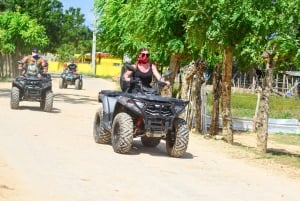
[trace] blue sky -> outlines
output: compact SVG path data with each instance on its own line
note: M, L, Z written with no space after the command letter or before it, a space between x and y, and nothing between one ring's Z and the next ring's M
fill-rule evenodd
M63 3L64 9L68 9L70 7L79 8L81 9L81 13L85 15L86 22L85 23L88 27L92 28L93 27L93 23L94 19L92 8L93 9L94 0L60 0Z

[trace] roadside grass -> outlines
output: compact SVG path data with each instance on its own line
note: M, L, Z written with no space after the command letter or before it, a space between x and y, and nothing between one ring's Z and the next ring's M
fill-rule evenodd
M300 146L300 135L298 134L271 134L273 135L269 135L270 139L271 139L276 142L279 143L285 144L289 145Z
M278 134L268 134L268 142L273 142L277 144L279 148L273 148L268 146L268 150L267 153L261 153L256 150L256 147L252 147L250 148L241 144L239 147L245 151L254 153L258 159L266 160L270 163L274 162L280 164L298 169L300 168L300 134L287 134L282 133ZM298 100L294 97L283 97L276 95L271 95L269 105L269 117L276 119L298 119L300 122L300 100ZM255 111L257 102L257 94L245 93L232 93L231 105L232 117L244 117L251 118L255 115ZM212 109L212 96L211 92L208 96L208 114L210 114ZM289 150L290 146L294 146L298 150Z
M300 101L294 97L285 97L287 98L275 95L271 95L269 103L269 117L277 119L298 119L300 122ZM257 95L249 93L232 93L231 105L232 107L231 111L233 117L246 117L251 118L255 115L255 111L257 102ZM208 96L208 113L210 113L212 109L212 96L211 92Z
M278 163L285 165L292 166L290 167L300 168L300 152L294 152L288 149L282 149L268 148L268 150L266 154L259 153L260 157L268 159L273 160ZM273 134L268 136L268 141L273 141L282 145L282 147L293 145L291 146L300 146L300 135L298 134Z
M300 169L300 155L299 153L295 153L291 151L284 149L268 148L268 149L267 153L261 153L256 151L257 156L261 159L265 159L276 162L276 163L281 164L285 166L293 167L299 169ZM282 140L280 136L277 140L281 143L279 144L285 144ZM273 139L273 135L271 135L269 140ZM298 139L298 143L300 140L300 136Z

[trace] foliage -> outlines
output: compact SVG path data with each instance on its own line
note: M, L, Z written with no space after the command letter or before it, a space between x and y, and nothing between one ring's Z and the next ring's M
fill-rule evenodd
M76 49L79 45L79 42L83 40L91 39L92 35L91 36L91 31L86 28L88 27L83 26L84 20L85 22L84 15L80 13L80 8L76 8L70 7L69 9L65 11L64 16L62 20L62 24L60 29L59 31L61 34L61 43L63 44L70 43L70 40Z
M142 47L146 47L150 48L152 54L151 58L155 61L162 65L167 65L171 54L186 54L188 46L185 44L183 23L184 19L180 17L178 10L178 1L160 1L152 0L128 1L125 3L122 1L106 1L96 0L95 3L96 10L100 13L99 30L100 30L99 35L100 40L99 45L107 51L115 55L122 56L125 52L132 57L135 58L137 50Z
M0 17L0 41L1 46L0 47L0 51L8 53L14 52L18 48L23 48L25 49L32 48L32 46L38 46L42 47L47 45L48 41L44 26L38 25L36 19L31 19L28 15L12 12L4 12Z
M254 13L251 17L253 22L255 22L253 29L256 30L241 42L237 49L239 53L238 58L240 65L250 67L254 65L258 65L262 63L261 56L262 52L267 49L273 49L276 54L276 67L275 72L279 70L296 70L300 68L294 66L299 64L299 50L300 46L299 41L299 26L300 22L299 15L299 1L279 1L266 3L262 4L262 10L258 11L254 11Z
M62 45L57 49L58 59L59 61L63 61L68 62L72 60L74 56L75 52L76 54L74 47L72 45L68 44L64 44Z
M55 53L57 48L62 45L66 43L74 45L76 49L77 48L79 41L84 41L88 39L92 40L92 35L91 30L83 24L85 20L84 15L80 13L80 8L75 9L71 7L63 12L63 4L58 0L42 0L38 1L34 0L4 0L5 4L6 10L19 13L26 14L32 18L36 20L39 25L43 25L45 28L46 34L49 39L48 46L44 48L44 51ZM84 50L87 51L88 49Z
M21 13L26 14L32 18L36 19L38 24L42 25L45 27L47 36L48 36L50 42L48 48L52 50L54 49L52 48L58 46L59 41L60 37L58 34L57 30L59 30L61 25L61 21L63 17L62 8L62 4L60 1L56 0L40 0L42 1L28 0L25 1L21 0L6 0L7 6L7 10L14 12L18 12Z

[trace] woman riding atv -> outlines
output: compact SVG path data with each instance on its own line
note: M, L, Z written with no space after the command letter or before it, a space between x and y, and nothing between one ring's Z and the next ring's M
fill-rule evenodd
M163 82L168 86L170 85L170 81L165 81L158 71L157 66L149 61L149 55L150 57L149 50L146 48L141 48L138 52L137 59L136 63L131 66L134 68L134 71L130 70L128 70L124 73L123 77L126 82L130 82L131 83L128 92L132 93L136 93L140 91L140 87L138 86L136 82L140 81L144 87L152 88L151 87L152 77L155 76L155 77L158 81Z

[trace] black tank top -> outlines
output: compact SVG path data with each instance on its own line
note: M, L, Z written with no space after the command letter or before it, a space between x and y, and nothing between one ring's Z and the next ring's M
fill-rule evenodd
M150 85L152 81L153 72L152 71L152 66L150 63L150 69L145 73L140 71L138 67L137 68L137 69L134 74L133 77L139 77L141 81L143 86L151 88L151 85ZM134 85L131 85L128 92L131 93L136 93L140 91L140 87L136 84L132 84Z
M139 77L143 85L143 86L150 87L152 86L150 85L152 81L153 74L152 70L152 66L150 63L150 67L148 71L144 73L145 72L141 72L139 68L137 66L137 69L134 75L135 77Z

